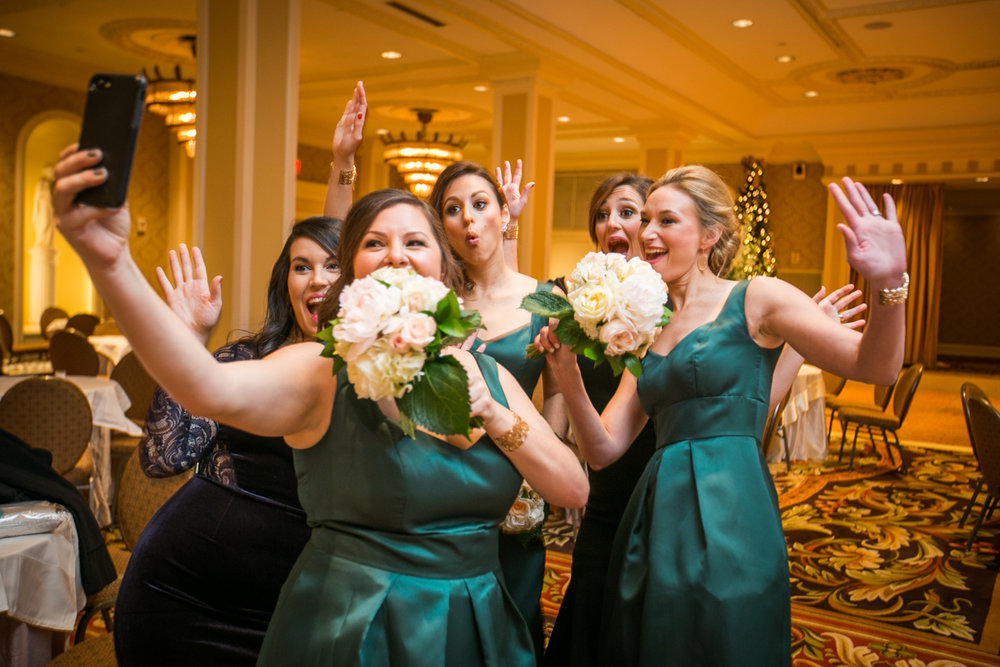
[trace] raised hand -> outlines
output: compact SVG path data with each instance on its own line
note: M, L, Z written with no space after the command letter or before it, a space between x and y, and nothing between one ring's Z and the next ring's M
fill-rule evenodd
M102 156L99 148L80 152L76 143L62 150L54 170L55 176L52 192L53 210L58 229L89 267L111 266L127 253L130 224L130 216L127 206L115 209L109 209L74 203L74 198L80 191L103 183L108 175L105 168L97 166Z
M868 308L865 302L851 308L850 304L860 299L863 295L862 291L854 289L854 284L846 284L827 295L824 286L813 296L813 300L819 305L821 310L832 319L842 323L848 328L857 330L863 327L866 319L850 320L855 316L863 312Z
M156 267L156 274L167 303L171 309L205 344L219 318L222 305L221 286L222 276L216 275L209 284L204 260L200 249L195 246L189 254L186 244L180 244L178 251L170 250L168 255L173 281L172 285L162 267Z
M898 286L900 278L906 270L906 250L901 228L897 220L895 206L891 196L887 193L883 195L884 217L865 186L844 177L844 191L835 183L830 184L829 189L847 222L837 225L844 236L848 262L878 288Z
M345 106L343 114L336 127L332 143L332 148L335 161L342 159L353 164L354 157L363 139L363 133L367 110L367 102L363 84L360 80L356 85L352 97Z
M522 175L522 161L517 159L512 173L510 161L504 161L503 167L497 166L496 171L497 182L506 200L510 216L515 222L520 216L527 204L529 194L536 183L528 182L522 191L520 186Z

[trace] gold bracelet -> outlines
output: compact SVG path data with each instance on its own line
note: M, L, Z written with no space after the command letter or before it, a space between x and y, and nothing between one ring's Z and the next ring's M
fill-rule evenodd
M515 222L512 223L508 223L503 226L502 231L504 240L518 240L518 224Z
M341 185L349 185L353 186L357 176L356 165L349 170L341 170L339 173L339 178L338 183ZM334 165L331 161L331 168L334 168Z
M895 288L884 288L879 290L879 304L885 306L892 306L904 303L908 299L909 283L909 278L908 273L904 272L903 277L903 284Z
M514 423L510 429L494 439L495 444L504 451L510 453L522 446L527 436L529 429L528 424L516 413L512 413L514 417Z

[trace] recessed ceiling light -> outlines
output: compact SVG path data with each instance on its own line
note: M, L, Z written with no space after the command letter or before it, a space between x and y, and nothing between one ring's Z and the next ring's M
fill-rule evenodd
M563 115L556 118L557 122L562 123L567 123L571 121L571 117Z
M784 64L793 62L795 59L795 57L791 55L781 55L776 58L776 62Z
M489 86L481 84L473 87L473 90L477 92L486 92L489 90Z
M613 138L613 142L616 143L625 143L626 139L623 137L618 136Z
M398 59L402 58L402 54L397 51L393 51L383 51L380 56L385 59L392 60Z
M893 26L893 23L888 21L875 21L864 24L864 28L870 30L878 30L887 29Z
M389 130L385 128L380 128L376 130L376 134L382 136L387 135L389 134Z
M11 29L0 28L0 37L11 38L15 37L16 35L15 31Z
M753 21L749 19L738 19L732 21L732 25L737 28L747 28L753 26Z
M983 183L989 182L989 177L984 176L980 176L975 178L976 182Z
M894 178L889 182L894 185L899 185L904 183L903 179L899 178Z
M818 97L819 94L818 91L812 90L808 90L803 93L804 98L805 97L810 98Z

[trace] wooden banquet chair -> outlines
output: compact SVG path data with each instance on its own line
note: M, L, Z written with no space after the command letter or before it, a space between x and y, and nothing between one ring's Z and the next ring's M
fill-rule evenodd
M100 322L100 318L94 314L88 313L78 313L69 318L66 324L66 328L71 328L76 330L87 336L93 335L96 327Z
M155 392L156 384L133 352L129 352L116 364L111 373L110 378L116 381L124 390L130 401L130 407L125 411L125 415L140 427L144 426L147 413ZM117 488L124 463L135 450L141 437L116 432L112 434L110 447L114 488Z
M53 333L49 343L49 355L53 370L64 372L68 375L82 375L97 376L100 369L100 356L84 335L72 329L66 329Z
M92 413L88 400L81 389L68 380L52 377L31 377L19 382L6 391L0 400L0 426L32 447L48 450L52 455L52 468L80 489L86 488L94 465L87 449L92 434Z
M53 322L60 319L64 320L68 320L69 316L66 311L58 307L51 306L44 309L39 320L41 334L46 340L52 337L49 328Z
M849 468L852 468L856 450L858 433L862 425L866 428L874 446L874 438L872 427L880 430L891 463L895 464L888 435L892 435L894 444L900 455L900 471L905 473L906 467L897 432L904 421L923 372L923 364L917 363L902 370L896 379L891 413L888 409L880 410L869 408L840 407L837 413L842 429L841 445L838 460L842 458L848 430L851 424L855 425Z
M65 651L46 663L46 667L115 667L117 663L114 651L114 636L108 633L82 643L76 643Z
M790 446L787 438L785 432L782 415L792 394L790 389L774 409L768 418L765 427L762 442L763 451L766 458L770 443L776 434L782 439L784 448L784 457L787 471L791 472L790 451Z
M845 386L847 381L845 377L838 376L826 371L821 371L822 378L824 382L825 392L824 404L830 411L830 419L826 435L828 443L831 436L833 422L836 411L835 405L839 402L839 395Z
M120 483L116 494L117 520L124 548L109 543L109 552L116 568L117 579L89 597L75 629L75 639L77 643L84 641L87 626L94 615L101 612L108 630L112 631L113 618L110 612L115 604L122 576L127 566L128 561L140 535L154 514L193 474L191 470L178 475L162 478L150 478L141 470L138 449L134 449L125 464Z
M982 476L981 480L986 492L978 517L965 546L966 551L970 550L976 535L984 519L991 516L1000 500L1000 414L985 396L971 396L967 399L970 436ZM966 513L972 505L971 499Z

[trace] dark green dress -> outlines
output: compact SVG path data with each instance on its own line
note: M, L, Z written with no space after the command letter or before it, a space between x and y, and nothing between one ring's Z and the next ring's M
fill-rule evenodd
M540 660L543 650L543 618L540 606L540 599L544 581L545 557L545 546L540 534L525 543L517 536L501 533L499 540L500 561L507 587L518 608L528 625L536 652ZM547 318L532 314L530 323L524 327L488 342L478 339L471 349L479 349L479 343L486 343L482 353L490 356L511 373L528 396L532 395L539 380L544 366L544 358L528 359L525 353L526 346L533 341L543 326L548 323ZM551 291L552 283L541 283L538 287L539 291Z
M497 529L519 489L521 476L501 451L486 437L465 451L419 431L413 440L382 415L375 402L359 398L341 370L330 426L325 436L312 448L294 451L299 496L313 532L283 588L262 648L259 665L405 666L534 665L535 657L526 626L501 582L498 558ZM477 355L493 397L506 406L492 358Z
M761 349L749 336L743 310L747 281L736 284L717 319L690 332L666 357L650 353L645 356L637 390L642 406L654 421L658 447L637 486L622 521L613 550L603 628L603 665L745 665L777 667L790 665L790 598L787 556L774 486L759 444L766 418L772 374L780 349Z

